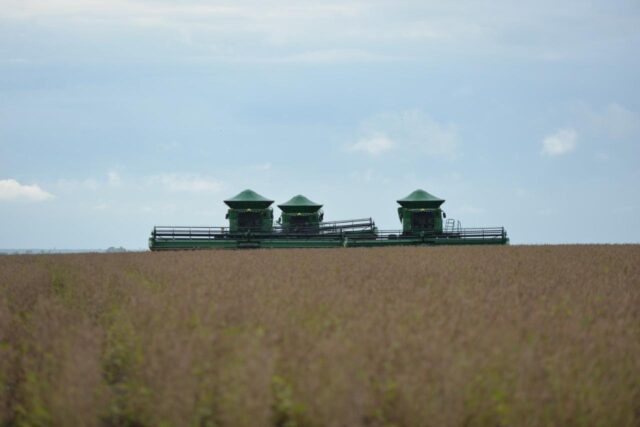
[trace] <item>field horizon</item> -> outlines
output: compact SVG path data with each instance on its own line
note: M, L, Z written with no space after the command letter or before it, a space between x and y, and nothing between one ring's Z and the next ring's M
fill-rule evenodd
M128 248L121 246L112 246L107 248L36 248L0 248L0 256L33 255L60 255L83 254L129 253L145 253L154 252L147 248ZM608 243L594 242L589 242L585 243L581 242L549 243L513 243L511 240L506 246L515 247L549 247L586 246L640 246L640 242L612 242ZM244 248L236 249L241 251L262 250L274 250L269 248ZM186 249L171 252L190 252L194 250ZM206 249L195 249L198 250L219 250L217 249ZM315 248L318 249L334 249L332 248ZM222 249L232 251L235 249Z
M460 247L425 247L50 254L0 256L0 425L205 426L438 426L639 425L640 412L640 244L569 244Z

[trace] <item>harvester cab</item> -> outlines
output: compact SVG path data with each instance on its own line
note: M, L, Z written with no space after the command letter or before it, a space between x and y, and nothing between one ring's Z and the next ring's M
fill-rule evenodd
M273 226L273 210L270 206L274 201L266 198L249 189L223 202L229 207L226 217L229 221L229 229L230 233L256 232L257 233L271 233Z
M285 203L278 205L282 212L281 216L278 221L285 232L296 233L306 233L317 234L324 216L322 209L323 205L313 202L302 195L297 195Z
M403 235L413 235L422 233L431 234L440 234L443 230L443 221L444 213L439 207L446 201L438 198L423 190L418 189L404 198L397 201L401 206L398 209L398 215L403 227L402 232Z

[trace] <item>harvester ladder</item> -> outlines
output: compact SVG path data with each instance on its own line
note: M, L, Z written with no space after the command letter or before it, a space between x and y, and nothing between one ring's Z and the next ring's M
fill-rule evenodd
M445 232L449 232L453 230L452 229L454 224L454 219L447 219L445 223Z
M460 232L462 227L461 226L461 221L450 218L445 221L445 225L444 230L447 234L448 233Z

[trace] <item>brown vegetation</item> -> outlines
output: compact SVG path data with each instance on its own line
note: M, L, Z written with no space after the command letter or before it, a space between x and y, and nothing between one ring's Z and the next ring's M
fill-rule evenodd
M543 246L172 252L167 253L0 256L0 425L206 426L294 426L617 425L640 424L640 246Z

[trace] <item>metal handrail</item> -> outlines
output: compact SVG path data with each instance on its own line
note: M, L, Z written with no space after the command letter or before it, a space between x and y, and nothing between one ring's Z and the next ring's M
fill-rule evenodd
M206 240L238 238L243 239L278 239L282 238L305 239L342 239L346 237L353 240L368 239L384 240L395 239L435 238L442 239L454 238L461 239L478 239L485 240L506 239L506 232L504 227L476 228L463 228L453 231L438 232L425 230L420 232L404 233L400 230L376 230L371 220L371 226L364 226L360 229L347 229L341 228L331 229L331 233L319 227L301 228L297 227L289 228L281 226L273 227L272 232L264 232L259 229L246 229L236 233L229 232L228 227L194 227L180 226L176 227L156 226L151 233L153 241L176 240Z
M337 235L345 232L349 233L354 232L372 232L375 228L375 224L371 218L347 220L323 222L313 225L304 226L292 225L279 225L273 226L270 232L264 232L261 227L245 227L233 234L239 235L242 234L262 235L266 234L271 235L314 235L318 234L327 235ZM205 235L211 238L217 238L230 235L228 227L192 226L155 226L152 232L153 238L189 238L196 237L201 240Z

